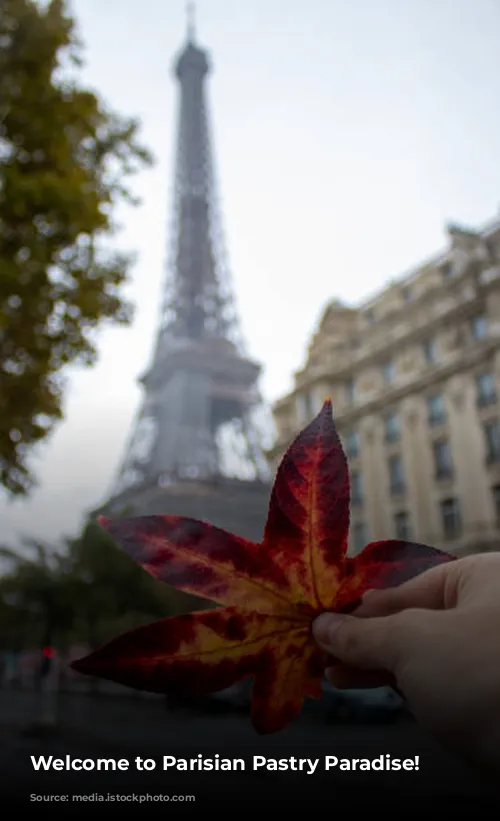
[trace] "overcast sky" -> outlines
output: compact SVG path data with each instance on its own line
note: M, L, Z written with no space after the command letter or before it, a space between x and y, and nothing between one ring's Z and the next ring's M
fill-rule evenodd
M198 0L197 14L198 41L209 49L215 68L208 87L225 231L236 296L250 353L265 365L261 388L270 402L291 387L293 371L303 362L308 341L326 301L335 297L357 303L445 246L444 224L449 220L479 225L497 216L500 199L500 3L496 0L254 0L248 2ZM123 213L120 245L139 253L129 293L138 308L132 329L109 329L100 336L100 363L91 371L70 373L66 401L66 419L35 462L41 485L28 501L11 503L0 499L3 543L23 533L52 538L77 532L84 512L102 500L118 464L140 396L135 379L146 366L152 348L167 249L177 92L171 73L172 59L185 39L185 10L183 0L72 0L86 52L85 78L117 111L141 117L143 139L156 155L156 166L137 178L135 187L143 202L139 209Z

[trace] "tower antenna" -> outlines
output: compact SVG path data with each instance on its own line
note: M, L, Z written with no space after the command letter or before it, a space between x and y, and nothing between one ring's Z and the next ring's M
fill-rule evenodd
M195 14L196 11L195 4L192 0L189 0L186 5L187 25L187 33L189 42L194 42L196 32L195 29L195 25L196 21Z

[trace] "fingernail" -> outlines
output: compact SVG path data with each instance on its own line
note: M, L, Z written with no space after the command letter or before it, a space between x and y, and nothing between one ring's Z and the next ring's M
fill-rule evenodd
M323 613L313 623L312 627L313 635L319 644L328 646L334 640L335 634L341 624L345 621L346 617L342 614L328 613Z

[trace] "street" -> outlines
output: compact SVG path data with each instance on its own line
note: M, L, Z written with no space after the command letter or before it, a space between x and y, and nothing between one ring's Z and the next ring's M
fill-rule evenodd
M271 736L258 736L253 730L247 715L227 714L212 715L187 710L171 711L162 700L123 696L60 695L58 700L56 728L44 737L32 727L40 715L40 696L34 692L4 691L0 693L0 764L4 790L27 801L30 793L105 791L148 790L168 789L172 793L195 792L205 800L228 799L237 795L240 800L311 800L325 798L325 791L337 801L371 796L373 800L443 801L443 806L466 805L486 795L486 788L463 766L447 756L409 721L391 725L327 725L319 704L306 711L300 720L281 733ZM419 772L326 772L320 768L311 778L305 774L233 773L165 773L161 770L161 757L167 755L190 757L200 754L207 755L218 753L222 756L259 755L270 757L309 756L323 758L327 755L352 758L371 758L382 755L409 757L419 755ZM155 758L160 764L154 772L139 773L132 767L128 773L34 772L29 756L68 756L84 758L125 758L131 762L138 756Z

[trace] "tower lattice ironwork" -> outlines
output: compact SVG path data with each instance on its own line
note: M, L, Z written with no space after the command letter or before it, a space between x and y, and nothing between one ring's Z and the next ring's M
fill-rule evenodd
M269 477L264 451L267 436L272 435L269 415L258 391L260 366L248 357L241 336L231 288L217 199L205 83L211 67L207 53L196 43L193 22L189 20L187 41L175 63L175 74L180 88L173 216L170 239L171 252L163 295L159 328L150 367L142 378L143 398L117 479L112 490L112 498L148 486L166 488L184 482L209 482L223 478L267 484Z

